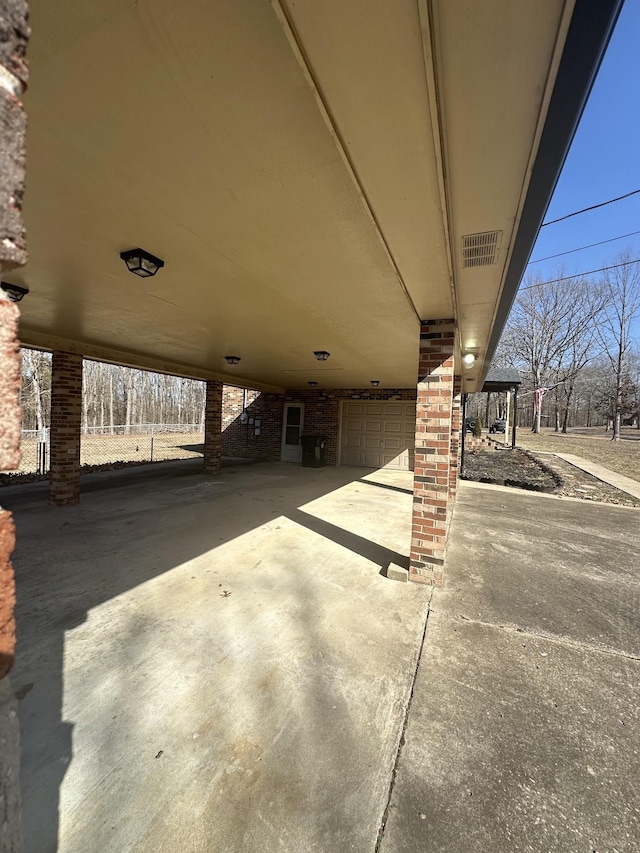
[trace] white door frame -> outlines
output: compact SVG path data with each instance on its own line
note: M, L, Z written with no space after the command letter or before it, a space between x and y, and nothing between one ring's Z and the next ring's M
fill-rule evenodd
M304 422L304 404L302 403L292 401L284 404L281 439L281 461L297 462L301 462L301 446L299 445L298 450L297 459L285 458L285 447L291 448L293 445L286 445L285 443L287 424L287 413L289 408L300 408L300 436L303 432Z

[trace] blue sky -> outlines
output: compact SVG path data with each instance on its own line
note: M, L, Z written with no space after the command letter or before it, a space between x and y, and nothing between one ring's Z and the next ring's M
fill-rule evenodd
M566 161L545 219L549 220L640 188L640 0L626 0ZM640 194L623 201L542 228L531 256L534 260L599 241L640 230ZM558 264L562 264L568 274L595 269L614 262L617 254L627 247L631 250L633 258L640 257L640 234L628 238L539 263L530 264L527 271L538 273L544 278L555 278Z

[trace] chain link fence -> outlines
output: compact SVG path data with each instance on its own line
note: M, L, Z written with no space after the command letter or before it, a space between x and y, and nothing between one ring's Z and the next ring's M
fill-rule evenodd
M203 456L204 433L202 424L141 424L82 428L81 434L81 466L98 466L174 460ZM47 474L50 464L49 429L22 431L22 456L19 473Z

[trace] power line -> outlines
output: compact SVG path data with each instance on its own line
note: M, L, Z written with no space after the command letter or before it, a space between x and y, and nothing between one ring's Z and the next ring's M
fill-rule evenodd
M542 258L530 261L528 265L530 265L580 251L622 239L640 234L640 230L639 230L613 238L589 244L581 247L566 251Z
M620 201L637 194L640 193L640 189L635 190L620 196L573 212L553 220L544 223L540 226L542 227L560 222L577 215Z
M553 280L546 281L524 286L519 289L521 290L530 289L536 287L544 286L548 284L557 283L568 280L580 278L592 274L630 265L636 263L640 262L640 258L630 261L608 266L594 270L581 272L573 275L563 277Z

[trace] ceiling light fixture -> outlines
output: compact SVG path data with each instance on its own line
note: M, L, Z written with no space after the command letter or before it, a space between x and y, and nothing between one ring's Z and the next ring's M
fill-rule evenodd
M16 285L5 282L1 282L0 285L1 289L5 292L10 301L17 303L21 301L25 295L29 293L29 289Z
M314 388L317 387L318 383L317 381L309 381L308 383L310 387Z
M330 353L326 351L314 351L315 358L319 361L326 361L330 357Z
M475 363L477 357L474 353L468 352L463 355L463 360L464 364L468 367L472 367Z
M238 356L230 355L225 356L225 358L228 364L232 365L236 365L240 362L241 358Z
M140 248L120 252L120 257L125 263L129 271L141 277L150 277L155 275L159 269L164 266L164 261Z
M378 380L371 380L371 385L374 387L378 387L380 383L380 381Z

